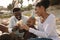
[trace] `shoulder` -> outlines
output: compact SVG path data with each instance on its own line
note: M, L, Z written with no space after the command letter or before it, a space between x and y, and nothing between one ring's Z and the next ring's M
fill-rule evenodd
M50 14L50 16L48 20L49 23L55 23L56 21L55 15L54 14Z
M53 21L51 20L55 20L55 15L54 14L50 14L48 18L48 20Z
M15 16L11 16L13 17L10 17L10 21L11 20L15 19Z
M28 20L30 18L28 16L24 16L23 14L22 19L23 20Z
M55 15L54 14L50 14L51 19L52 18L55 18Z
M30 18L28 16L22 15L22 18Z
M9 21L12 22L16 19L15 16L11 16L13 17L10 17Z

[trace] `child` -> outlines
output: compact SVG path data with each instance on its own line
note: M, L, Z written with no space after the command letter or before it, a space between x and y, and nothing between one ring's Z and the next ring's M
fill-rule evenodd
M28 19L27 24L29 27L36 29L34 25L35 25L35 23L36 19L31 17L31 18ZM25 40L32 38L38 37L37 36L25 30L24 39Z

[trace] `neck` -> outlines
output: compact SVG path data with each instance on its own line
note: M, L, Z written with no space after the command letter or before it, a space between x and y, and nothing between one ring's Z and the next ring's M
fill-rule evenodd
M50 15L48 13L44 12L42 16L43 19L45 19Z

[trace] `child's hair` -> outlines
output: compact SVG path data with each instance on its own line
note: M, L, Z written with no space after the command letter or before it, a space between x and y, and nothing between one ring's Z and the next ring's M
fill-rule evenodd
M0 36L0 40L12 40L10 35L6 34L4 34Z
M50 1L48 0L42 0L36 4L36 7L40 7L41 6L45 7L46 10L49 6L50 5Z
M19 8L14 8L13 10L13 14L15 12L21 11L21 9Z
M23 40L21 38L14 34L13 35L9 34L4 34L0 36L0 40Z
M35 24L36 19L31 17L31 18L28 19L27 24L27 26L29 22L30 24L32 22L34 26Z

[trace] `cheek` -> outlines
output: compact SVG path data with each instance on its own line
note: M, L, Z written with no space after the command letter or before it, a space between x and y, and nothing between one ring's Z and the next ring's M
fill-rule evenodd
M39 15L43 14L42 13L42 10L39 10Z
M39 12L35 14L37 14L39 17L40 13L41 12Z
M35 12L38 16L39 12L39 11L35 11Z

